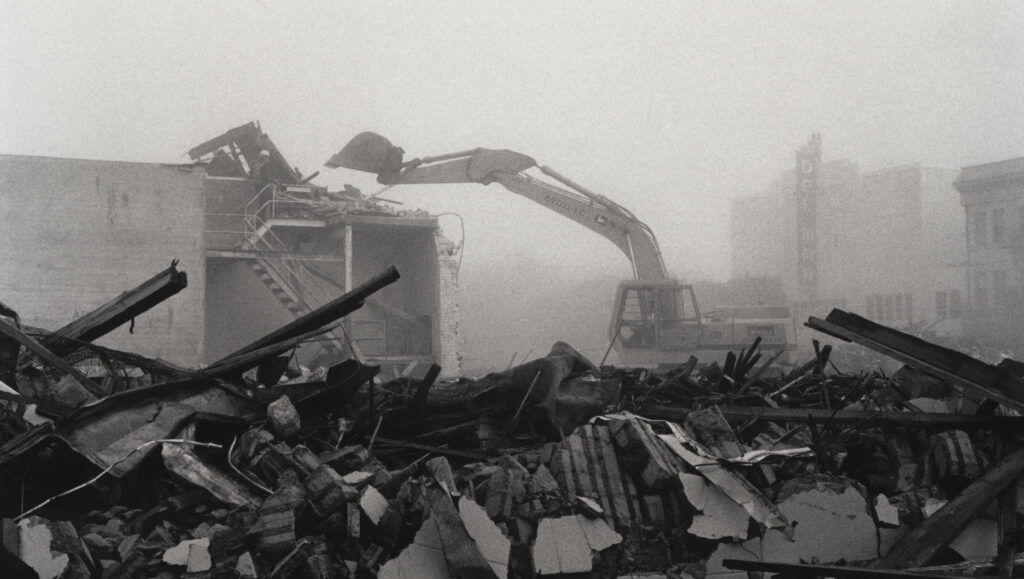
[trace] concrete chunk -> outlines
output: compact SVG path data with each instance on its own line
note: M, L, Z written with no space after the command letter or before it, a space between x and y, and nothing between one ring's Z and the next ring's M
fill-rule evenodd
M388 501L377 489L372 486L366 486L360 498L360 507L374 525L378 524L388 507Z
M298 434L301 428L301 422L297 411L291 401L287 396L282 396L275 401L269 404L267 408L267 416L269 420L272 432L281 440L287 440Z
M83 579L90 577L85 561L88 556L73 526L67 521L50 521L37 516L32 516L18 522L19 558L37 572L41 579L70 578Z
M177 566L188 566L190 559L191 548L194 544L206 548L209 546L209 538L203 538L201 539L194 539L182 541L176 546L166 550L162 557L162 561L168 565ZM207 551L207 558L210 556Z

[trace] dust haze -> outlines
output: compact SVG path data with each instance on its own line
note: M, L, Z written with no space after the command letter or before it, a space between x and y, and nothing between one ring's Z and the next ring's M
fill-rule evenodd
M0 153L95 159L179 163L194 143L255 118L304 174L322 171L316 182L336 188L350 182L369 194L380 189L371 176L321 165L356 133L368 130L384 134L413 158L487 146L522 151L631 210L657 234L669 271L686 282L730 278L730 210L735 199L765 192L794 162L794 153L814 132L822 135L824 160L849 159L866 170L916 163L945 170L1024 155L1024 35L1024 4L1009 2L647 2L315 3L221 2L151 3L3 2L0 37ZM395 187L382 196L439 214L449 237L461 244L467 369L505 366L511 357L545 353L554 339L569 339L593 359L602 355L615 283L631 274L629 262L612 244L551 211L493 185Z

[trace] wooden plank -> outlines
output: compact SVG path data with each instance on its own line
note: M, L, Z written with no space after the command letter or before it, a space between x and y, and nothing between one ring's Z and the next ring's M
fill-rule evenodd
M934 427L957 428L1024 428L1024 417L963 415L943 413L922 413L850 410L830 410L814 408L801 409L789 408L721 406L722 415L729 421L739 422L756 419L778 422L806 423L809 417L813 418L816 424L830 424L857 425L863 427L890 426L929 428ZM644 416L680 422L689 414L688 410L671 407L653 406L645 406L640 413Z
M177 260L173 260L169 267L131 289L55 331L52 337L44 338L41 343L57 355L66 355L71 348L61 343L60 337L90 342L106 334L176 294L188 286L186 272L177 270Z
M1018 478L1024 470L1024 449L1020 449L1002 460L977 480L973 482L938 511L911 530L892 547L887 554L874 564L873 568L907 568L923 566L940 550L949 544L985 506Z
M245 346L221 359L226 359L271 345L319 328L328 324L360 308L368 296L398 280L400 276L396 268L392 266L377 276L349 292L311 312Z
M1013 480L998 496L997 521L998 536L997 555L997 567L998 575L1002 577L1009 577L1013 576L1016 554L1016 520L1018 500L1018 493L1017 480Z
M832 577L844 579L950 579L951 575L928 574L916 572L822 565L814 565L790 563L781 563L749 560L725 559L721 562L725 568L743 571L750 571L812 577Z
M856 315L835 308L824 320L812 317L804 325L848 341L852 341L889 356L909 366L947 381L976 395L993 399L1017 410L1024 410L1024 381L1002 368L984 363L960 352L932 344L924 340L875 323Z

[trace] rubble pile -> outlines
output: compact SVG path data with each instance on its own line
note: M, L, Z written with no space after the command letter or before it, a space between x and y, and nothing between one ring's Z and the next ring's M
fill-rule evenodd
M238 577L303 578L523 577L586 574L599 577L707 577L757 571L840 576L852 571L886 576L900 570L1011 574L1016 560L1017 485L1024 468L1024 453L1016 439L1024 406L1024 385L1018 363L988 364L837 310L809 326L897 358L905 366L895 374L843 372L830 362L830 346L817 347L813 359L781 373L755 342L719 366L694 359L664 372L596 366L564 342L546 356L481 378L439 383L436 365L424 377L378 381L376 368L349 359L313 373L294 366L286 353L360 306L362 300L399 277L393 269L204 369L187 369L94 345L91 341L170 296L186 282L173 267L56 333L22 326L15 310L0 307L0 472L4 578Z

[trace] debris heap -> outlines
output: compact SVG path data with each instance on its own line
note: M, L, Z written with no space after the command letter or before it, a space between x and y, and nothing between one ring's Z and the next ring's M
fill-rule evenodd
M15 311L0 304L0 469L4 578L238 577L297 578L529 577L583 574L600 577L731 575L740 570L827 576L889 576L904 568L923 573L1012 573L1016 561L1017 485L1024 468L1024 451L1016 441L1024 405L1020 363L988 364L841 311L807 322L811 327L894 357L906 366L894 374L842 371L830 362L831 346L815 344L816 356L801 366L781 370L760 355L758 342L719 366L692 359L665 372L596 366L567 344L557 343L547 356L476 379L439 382L437 365L423 377L378 381L376 368L348 359L318 370L297 368L287 354L298 344L322 333L399 275L393 268L342 297L202 369L189 369L98 346L91 341L173 295L187 280L173 267L57 332L23 327Z

